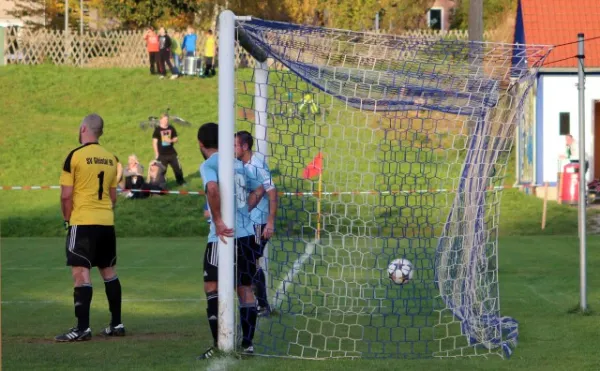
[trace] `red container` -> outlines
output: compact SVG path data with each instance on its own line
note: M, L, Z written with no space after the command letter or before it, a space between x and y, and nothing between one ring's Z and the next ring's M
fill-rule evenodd
M580 175L579 170L580 166L579 163L571 163L563 166L563 180L561 186L561 200L563 204L577 204L579 196L579 179Z

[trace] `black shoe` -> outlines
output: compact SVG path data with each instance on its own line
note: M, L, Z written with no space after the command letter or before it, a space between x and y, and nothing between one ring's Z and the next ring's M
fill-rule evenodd
M120 325L114 326L110 325L101 332L102 337L103 336L125 336L126 330L125 332L125 328L123 324L118 324Z
M196 358L198 360L204 360L212 358L218 355L218 350L215 346L208 348L204 353Z
M60 342L67 342L86 341L91 340L92 336L91 329L87 328L86 330L79 330L78 328L74 327L67 332L63 334L59 335L55 337L55 341Z

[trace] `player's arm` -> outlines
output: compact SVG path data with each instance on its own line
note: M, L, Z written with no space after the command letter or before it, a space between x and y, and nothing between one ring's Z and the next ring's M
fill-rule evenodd
M224 220L223 222L220 206L221 200L220 195L219 184L213 181L207 184L206 189L207 197L212 217L212 222L214 223L216 235L225 243L226 243L225 237L234 237L234 230L225 225Z
M265 190L262 184L256 188L249 193L247 201L249 211L253 210L258 204L264 195L265 194Z
M225 237L233 237L234 233L233 228L226 226L223 220L220 207L221 201L218 179L218 169L214 166L210 166L205 163L200 168L201 176L203 180L209 206L212 217L212 222L214 225L216 234L224 243L226 242Z
M71 216L73 208L73 188L75 176L75 172L76 168L75 165L74 152L71 152L65 160L61 174L59 182L61 187L61 208L65 225L68 226Z
M118 173L122 172L122 167L119 166L120 164L118 159L115 155L115 161L117 165L117 168L116 175L111 183L109 190L109 194L111 199L112 204L112 208L114 209L117 202L117 192L116 188L120 179L120 174Z
M61 185L61 207L64 221L68 223L70 221L73 205L73 186L69 186Z
M263 238L269 238L273 235L275 227L275 222L278 205L278 196L277 191L275 187L267 191L267 196L269 200L269 211L267 220L267 224L263 233Z
M273 182L272 177L270 171L268 167L265 162L263 169L259 169L259 173L262 180L263 187L265 188L269 202L269 208L268 212L267 223L264 229L263 234L263 238L267 239L271 237L274 232L274 228L276 215L278 206L278 197L277 190Z

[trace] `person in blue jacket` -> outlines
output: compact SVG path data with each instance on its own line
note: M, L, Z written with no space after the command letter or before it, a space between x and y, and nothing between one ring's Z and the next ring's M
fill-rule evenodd
M189 25L187 29L187 33L184 37L182 45L182 48L186 57L194 57L195 55L197 39L197 35L194 33L194 29L190 26Z

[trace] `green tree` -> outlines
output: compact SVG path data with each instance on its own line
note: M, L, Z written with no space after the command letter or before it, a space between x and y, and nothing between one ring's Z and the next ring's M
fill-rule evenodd
M64 29L65 11L65 0L11 0L14 4L14 9L8 12L9 15L22 20L29 27L35 29L41 28L60 29ZM79 28L80 16L80 0L75 1L71 0L69 3L69 26L75 28ZM98 7L102 2L102 0L84 0L84 7ZM85 17L84 22L89 21Z
M105 14L113 16L119 20L123 28L141 28L149 25L158 26L181 26L193 22L196 13L205 6L208 1L200 0L104 0L102 7Z
M517 0L485 0L484 3L483 15L484 21L484 29L491 30L497 28L504 19L503 15L510 11L516 9ZM460 0L451 23L451 28L467 30L468 28L469 0Z

